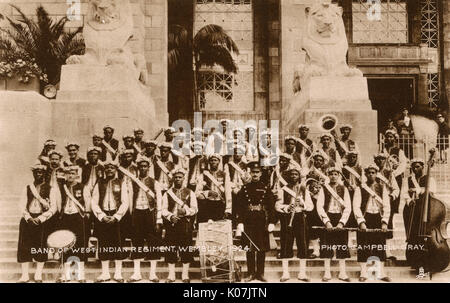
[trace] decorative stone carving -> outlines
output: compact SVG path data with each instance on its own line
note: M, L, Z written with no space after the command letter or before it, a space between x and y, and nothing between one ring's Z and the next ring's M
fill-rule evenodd
M126 66L132 70L136 78L145 84L148 77L145 59L142 54L137 55L133 55L130 46L130 40L133 35L133 19L129 0L90 0L88 11L83 32L86 48L86 53L80 56L76 55L68 58L66 64L73 64L104 65L102 66L119 65Z
M341 76L345 77L362 76L361 70L351 68L347 65L346 58L348 50L348 43L345 31L344 23L342 17L343 9L338 6L322 0L321 2L314 4L310 7L306 7L306 14L307 22L305 31L302 42L302 48L306 55L305 63L300 65L294 73L294 77L293 86L294 92L300 91L304 82L310 78L316 76Z

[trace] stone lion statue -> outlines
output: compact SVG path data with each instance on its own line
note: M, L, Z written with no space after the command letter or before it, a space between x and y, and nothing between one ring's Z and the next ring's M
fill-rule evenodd
M335 4L322 1L305 8L307 22L305 34L303 35L302 48L306 55L305 63L294 73L294 92L301 91L301 80L314 76L343 76L347 77L354 76L362 76L361 70L351 68L347 65L346 58L348 50L348 43L345 31L344 23L342 17L343 9Z
M66 64L88 64L109 66L112 65L123 65L135 71L136 78L145 84L148 76L147 74L146 63L143 55L133 55L129 44L133 34L133 22L131 8L129 0L89 0L87 16L83 30L83 35L86 47L86 51L84 55L75 55L68 58Z

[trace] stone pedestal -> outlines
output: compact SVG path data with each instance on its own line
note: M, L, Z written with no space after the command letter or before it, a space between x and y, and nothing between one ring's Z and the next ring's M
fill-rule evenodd
M51 119L50 112L51 105L49 100L36 92L0 91L0 194L3 196L16 195L20 194L27 182L32 181L32 176L30 168L36 161L45 140L49 139Z
M325 77L313 77L306 81L302 87L302 91L286 104L283 114L283 129L289 133L297 133L297 126L301 123L305 123L310 126L310 132L311 138L315 138L322 132L319 127L318 122L321 117L326 114L334 114L338 119L337 133L339 134L339 127L344 124L351 124L353 127L351 138L356 141L360 148L362 163L367 164L372 161L372 155L377 152L377 112L372 109L368 94L367 79L363 77L338 77L329 76Z
M70 139L78 142L84 147L91 145L91 137L93 133L98 132L102 133L102 128L107 124L116 128L115 137L120 139L123 134L131 134L134 128L139 126L146 132L146 136L153 136L161 126L166 126L168 122L155 114L155 104L150 95L150 89L136 81L132 71L124 67L118 66L65 65L62 70L60 90L56 100L52 102L52 136L58 142L65 142Z

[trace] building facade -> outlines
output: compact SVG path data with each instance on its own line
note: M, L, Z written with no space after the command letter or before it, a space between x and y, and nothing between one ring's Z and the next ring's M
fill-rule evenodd
M183 118L192 120L194 111L202 111L205 119L213 118L282 120L282 107L293 98L292 82L295 67L305 59L300 40L305 27L305 8L316 1L310 0L131 0L134 14L135 30L133 37L133 49L144 53L147 63L152 97L161 109L168 112L170 122ZM403 108L428 108L446 111L448 105L447 96L450 92L450 0L340 0L335 2L342 6L346 32L350 46L348 56L349 65L358 67L368 79L369 93L373 108L379 111L379 125L383 125L385 121ZM236 76L213 70L204 70L197 74L196 89L194 93L193 74L189 67L182 81L173 81L167 66L167 53L169 29L174 25L181 25L192 37L206 24L216 24L222 26L238 45L241 54L235 57L239 70ZM42 4L53 17L66 16L75 10L77 17L69 23L69 27L82 26L88 0L75 1L57 0L38 1L32 0L10 0L28 15L33 15L38 4ZM0 13L9 16L18 16L9 4L3 2L0 6Z

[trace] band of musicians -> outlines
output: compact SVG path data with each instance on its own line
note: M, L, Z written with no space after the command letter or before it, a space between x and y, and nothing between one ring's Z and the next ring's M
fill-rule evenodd
M324 261L322 282L335 279L331 273L331 260L336 259L339 265L338 280L351 282L346 270L346 261L355 249L360 269L359 282L369 280L367 264L369 259L376 257L381 263L380 281L391 282L391 277L383 270L386 259L396 259L390 250L395 228L394 216L403 216L408 245L414 245L419 217L413 212L415 203L425 192L425 186L432 193L436 192L436 182L426 175L426 159L408 159L398 144L398 134L393 129L386 129L380 151L370 156L373 162L362 167L359 143L352 140L352 125L340 125L334 130L322 133L317 139L309 135L310 125L298 125L297 134L284 137L281 144L275 144L272 133L250 124L243 128L233 126L231 120L220 120L221 129L207 133L196 127L188 134L170 127L163 130L164 140L148 139L152 135L139 128L120 139L115 137L115 129L108 125L103 128L103 134L93 134L91 146L81 147L78 142L64 143L65 152L54 140L47 140L31 171L34 181L25 186L21 202L21 216L17 260L22 266L21 282L29 282L31 263L36 261L35 282L42 282L44 267L49 258L44 248L48 248L52 234L61 230L70 231L75 237L75 244L61 256L64 267L58 282L86 282L85 267L92 238L97 238L96 256L102 265L95 282L138 282L145 278L157 284L163 277L157 267L161 258L167 263L168 275L164 274L165 282L176 282L176 266L181 263L182 283L191 282L189 272L195 257L195 233L200 223L232 220L233 231L247 249L245 253L247 271L244 280L266 282L265 272L266 254L271 248L270 239L278 225L280 241L276 255L282 262L281 282L292 280L289 260L299 258L298 281L309 282L307 260L320 259ZM126 258L133 261L133 275L126 281L122 274L122 263ZM79 270L75 278L71 273L71 256L79 260ZM356 248L349 240L349 234L356 232ZM141 271L141 264L149 260L150 266ZM412 265L417 271L420 260ZM84 156L80 151L83 147L87 151Z

